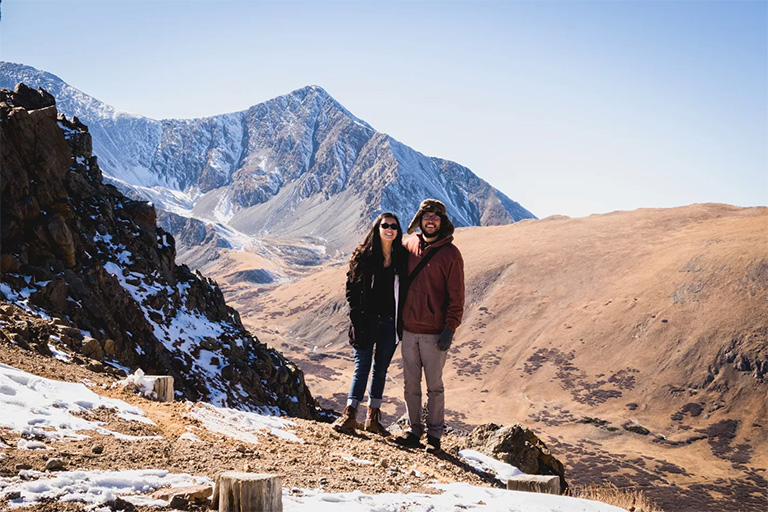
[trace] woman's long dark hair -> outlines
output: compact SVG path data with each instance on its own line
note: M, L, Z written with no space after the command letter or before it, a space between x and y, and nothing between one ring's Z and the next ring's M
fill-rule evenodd
M355 249L350 259L349 278L354 282L358 282L362 279L366 269L371 270L383 264L382 246L379 231L379 227L384 218L394 218L398 225L397 234L392 243L391 264L399 273L407 263L407 252L402 245L402 226L397 216L390 212L384 212L377 217L363 240Z

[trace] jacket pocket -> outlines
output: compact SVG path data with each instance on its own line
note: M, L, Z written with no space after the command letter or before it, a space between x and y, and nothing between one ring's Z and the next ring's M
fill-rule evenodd
M427 293L417 295L409 295L403 313L403 320L406 325L417 326L434 330L441 329L444 323L444 313L433 306L432 301Z

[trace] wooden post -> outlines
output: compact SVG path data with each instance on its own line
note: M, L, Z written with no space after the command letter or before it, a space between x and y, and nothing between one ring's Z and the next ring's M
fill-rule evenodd
M559 495L561 493L559 476L555 475L531 475L525 474L515 476L507 480L507 489L521 491L545 493L555 494Z
M212 505L214 509L218 506L218 512L282 512L282 477L278 475L235 472L225 472L217 475L215 479L215 486L212 499Z
M153 388L159 402L174 402L174 380L172 376L154 376L146 375L145 378L153 381Z

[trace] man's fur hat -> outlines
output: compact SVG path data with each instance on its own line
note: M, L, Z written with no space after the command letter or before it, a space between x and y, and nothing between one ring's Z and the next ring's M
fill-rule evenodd
M448 217L447 214L445 205L440 201L435 199L425 199L421 204L418 211L411 222L406 233L412 234L416 228L420 227L422 215L427 212L433 212L441 216L441 221L440 236L447 237L452 235L454 231L454 226Z

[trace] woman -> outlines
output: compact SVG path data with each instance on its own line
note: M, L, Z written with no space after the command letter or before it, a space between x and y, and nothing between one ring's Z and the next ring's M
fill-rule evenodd
M355 429L358 406L363 397L372 365L365 430L386 436L390 435L380 422L380 411L387 371L397 345L402 337L402 325L401 312L405 295L405 280L407 273L408 254L402 245L402 231L397 215L387 212L378 216L364 239L352 254L347 275L346 296L350 309L349 340L354 349L355 368L346 406L342 414L331 427L338 432L351 432Z

